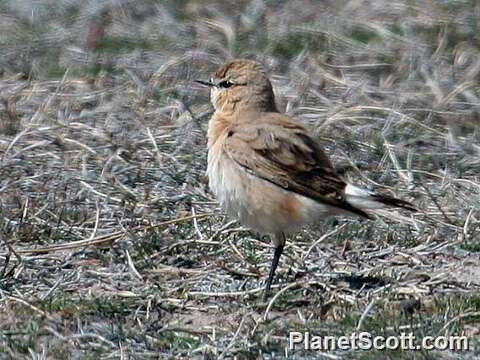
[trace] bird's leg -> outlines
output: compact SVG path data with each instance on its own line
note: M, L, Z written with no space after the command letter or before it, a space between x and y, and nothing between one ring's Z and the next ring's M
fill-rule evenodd
M265 289L263 300L266 302L270 295L271 290L271 286L275 272L279 262L279 260L283 252L284 247L286 239L284 233L275 234L273 240L275 247L273 259L271 265L270 270Z

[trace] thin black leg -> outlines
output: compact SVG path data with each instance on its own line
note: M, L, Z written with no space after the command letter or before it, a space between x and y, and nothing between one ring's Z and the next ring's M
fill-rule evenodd
M271 290L271 286L275 272L279 262L279 260L283 252L284 246L284 242L283 244L277 245L275 248L273 259L271 265L270 270L265 289L263 300L265 302L267 301L270 295Z

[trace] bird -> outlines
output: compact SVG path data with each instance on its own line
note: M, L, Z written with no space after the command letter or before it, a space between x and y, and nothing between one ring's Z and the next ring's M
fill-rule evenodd
M302 227L328 217L340 215L374 219L368 210L386 207L397 207L412 211L417 209L410 202L359 187L348 182L338 173L313 132L303 122L278 111L272 86L263 64L249 59L235 59L220 66L209 80L194 80L210 89L210 99L215 111L208 122L207 137L207 175L210 188L224 210L242 224L259 233L270 235L274 248L273 257L265 286L263 300L267 301L270 296L273 279L288 236Z

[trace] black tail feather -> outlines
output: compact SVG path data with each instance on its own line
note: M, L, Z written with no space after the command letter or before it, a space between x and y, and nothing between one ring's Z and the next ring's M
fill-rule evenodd
M414 205L407 201L398 199L387 195L381 194L375 194L371 196L372 200L379 202L391 207L398 207L406 209L415 212L419 211L418 210Z

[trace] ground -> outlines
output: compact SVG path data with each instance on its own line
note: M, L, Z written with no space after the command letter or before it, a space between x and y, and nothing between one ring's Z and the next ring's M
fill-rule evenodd
M4 0L0 8L0 359L168 358L307 359L476 359L480 357L480 22L480 5L476 0L414 1L267 1L93 1ZM290 238L278 270L272 298L267 304L260 301L273 250L267 238L226 217L210 192L205 178L206 156L205 130L212 111L207 92L192 81L206 78L219 64L238 56L260 60L269 70L280 109L308 124L342 174L356 185L377 189L414 203L420 211L411 213L395 209L370 222L344 218L324 219ZM363 332L384 336L413 333L416 337L462 335L469 337L469 350L372 351L288 349L289 331L306 332L324 337Z

